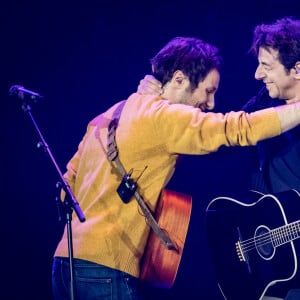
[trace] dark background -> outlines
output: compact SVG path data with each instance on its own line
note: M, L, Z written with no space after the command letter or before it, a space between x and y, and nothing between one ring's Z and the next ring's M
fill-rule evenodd
M228 1L173 0L149 1L36 1L21 1L11 0L2 2L0 9L1 57L0 73L1 121L1 225L1 268L0 299L30 299L44 300L51 299L51 265L53 252L60 237L62 225L58 222L55 204L57 173L50 159L37 145L40 140L28 115L23 112L20 100L7 95L10 86L18 84L43 95L44 99L32 106L32 113L60 168L64 172L66 163L75 151L89 120L117 101L125 98L137 88L140 79L150 72L149 60L167 41L176 36L195 36L217 45L220 49L225 61L220 88L217 94L215 111L238 110L246 100L257 92L260 85L253 77L257 61L247 53L251 40L254 26L263 22L269 22L286 15L300 16L300 5L299 1ZM235 188L246 189L242 154L235 149L222 149L218 152L200 157L185 157L180 161L178 171L170 184L175 190L193 194L193 211L184 253L174 288L169 291L155 291L154 299L202 299L215 300L222 299L218 291L216 280L206 243L204 226L205 208L213 197L233 192Z

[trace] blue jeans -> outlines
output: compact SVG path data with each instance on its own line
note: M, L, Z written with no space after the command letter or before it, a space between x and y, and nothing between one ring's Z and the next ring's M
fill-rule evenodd
M145 299L142 293L142 286L138 279L126 273L84 260L74 259L74 296L75 300L133 300L143 300ZM71 300L70 290L70 273L69 258L55 257L53 262L52 271L52 285L53 295L55 300Z

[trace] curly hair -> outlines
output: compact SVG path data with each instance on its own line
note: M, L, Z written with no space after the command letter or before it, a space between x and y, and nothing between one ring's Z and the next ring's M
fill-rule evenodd
M293 17L285 17L275 21L274 23L270 24L262 24L255 27L253 39L250 51L257 56L260 47L267 49L271 49L278 50L279 60L284 66L288 70L294 67L297 61L300 61L300 20L298 20Z

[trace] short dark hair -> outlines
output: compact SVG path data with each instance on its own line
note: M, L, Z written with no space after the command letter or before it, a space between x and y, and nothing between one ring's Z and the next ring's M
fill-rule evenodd
M194 90L200 81L204 80L207 75L212 69L216 69L219 71L223 60L219 54L219 49L211 44L207 43L200 39L191 37L175 37L164 46L150 61L152 65L152 73L163 85L170 81L173 75L177 70L181 70L189 79L191 83L191 89Z
M257 56L260 47L267 49L271 48L278 51L279 57L278 56L279 61L283 64L286 69L289 70L295 66L296 62L300 60L300 20L298 20L293 17L284 17L277 20L271 24L262 24L255 27L254 32L252 44L250 50L253 53Z

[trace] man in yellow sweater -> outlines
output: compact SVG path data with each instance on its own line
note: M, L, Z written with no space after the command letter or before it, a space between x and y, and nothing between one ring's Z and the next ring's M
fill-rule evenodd
M163 83L163 93L159 96L132 94L124 104L115 135L118 150L117 155L126 174L129 174L134 183L138 180L137 190L152 211L155 211L160 192L167 184L175 171L176 161L180 154L204 155L217 150L221 146L240 146L255 145L258 141L278 135L300 124L300 102L263 110L250 114L243 112L230 112L226 114L205 112L214 108L214 97L219 85L220 76L221 58L217 48L199 39L193 38L177 37L172 40L151 59L153 75ZM72 238L74 254L74 271L76 299L129 300L145 299L140 284L140 263L144 253L149 233L151 229L134 196L124 200L117 192L123 179L118 169L107 154L107 143L108 127L121 105L117 103L105 112L99 115L88 124L86 133L79 145L78 150L68 163L65 177L79 204L86 219L83 223L74 215L72 222ZM55 300L70 299L70 269L68 255L67 227L54 253L53 272L53 292Z

